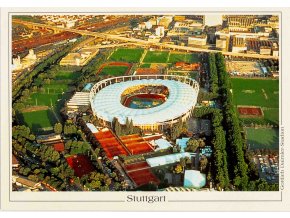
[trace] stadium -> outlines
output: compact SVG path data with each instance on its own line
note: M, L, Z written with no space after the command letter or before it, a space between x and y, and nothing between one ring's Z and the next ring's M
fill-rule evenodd
M103 80L95 84L91 90L90 95L90 101L93 113L100 120L104 126L111 126L114 118L117 118L121 124L125 124L127 118L132 121L134 126L137 126L143 130L148 131L161 131L165 128L172 125L180 119L184 121L190 117L196 104L199 88L198 82L188 77L172 75L133 75L131 76L124 76L111 78Z

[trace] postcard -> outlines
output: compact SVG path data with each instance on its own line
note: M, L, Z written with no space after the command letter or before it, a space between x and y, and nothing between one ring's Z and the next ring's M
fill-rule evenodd
M289 25L289 9L283 8L200 9L181 8L177 9L81 8L77 9L61 8L4 8L1 12L1 210L84 210L119 211L289 211L289 180L287 138L288 105L289 56Z

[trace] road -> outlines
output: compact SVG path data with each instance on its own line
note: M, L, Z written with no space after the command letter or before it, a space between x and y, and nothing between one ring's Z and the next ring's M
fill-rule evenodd
M21 20L17 19L13 19L12 23L17 23L29 26L40 27L40 28L51 29L57 31L66 31L84 35L102 38L106 40L116 40L125 42L129 42L137 44L144 46L155 46L162 49L169 49L181 51L192 52L221 52L223 55L228 56L240 57L247 58L270 59L279 59L279 57L276 57L268 55L251 54L237 53L223 51L219 51L207 49L191 47L186 46L174 45L157 42L151 42L144 40L133 38L129 38L116 35L114 35L106 33L94 32L86 30L82 30L67 28L58 27L46 24L35 23Z

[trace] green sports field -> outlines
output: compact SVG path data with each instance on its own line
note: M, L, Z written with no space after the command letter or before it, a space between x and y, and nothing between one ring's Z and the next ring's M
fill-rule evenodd
M142 64L141 63L140 68L150 68L151 67L151 63L144 63L146 64Z
M197 54L185 53L170 53L169 59L168 62L171 63L182 62L191 63L195 63L200 62L200 61Z
M39 110L41 111L26 112L19 114L18 117L19 121L23 124L27 125L34 133L41 132L41 129L44 128L52 128L57 121L52 111L48 110Z
M246 128L247 142L247 143L250 147L250 149L269 149L278 150L279 148L279 130L277 129L267 129L259 128L261 129L250 128Z
M232 88L234 104L237 106L239 105L254 106L260 106L264 113L264 118L260 118L252 119L248 118L242 119L246 124L255 123L264 124L268 123L276 125L280 124L279 123L279 80L252 79L248 79L232 78Z
M143 61L143 63L167 63L168 61L169 51L148 51Z
M279 106L279 81L277 80L252 79L247 79L233 78L232 81L233 89L234 103L237 105L248 105L265 107L272 108L278 108Z
M128 67L126 66L105 66L99 74L99 76L121 76L125 74L128 69Z
M59 73L58 71L54 79L57 80L73 80L77 79L80 75L79 73L68 71L60 71Z
M144 49L133 49L123 48L119 48L110 56L109 60L112 61L119 61L124 62L137 63L139 62L142 55L144 51Z

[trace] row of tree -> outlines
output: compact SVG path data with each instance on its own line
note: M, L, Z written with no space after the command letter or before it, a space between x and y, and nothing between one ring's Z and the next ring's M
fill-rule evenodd
M207 107L199 107L201 108L196 108L194 112L194 116L198 118L206 118L211 120L212 126L212 139L213 155L212 159L211 172L209 172L213 177L214 182L219 189L224 189L228 187L229 183L228 167L226 147L226 137L224 129L222 124L223 118L222 114L220 109L213 108Z
M134 126L133 123L132 119L129 120L128 116L126 119L125 125L120 124L119 120L116 118L113 119L112 124L112 128L115 134L119 136L126 135L134 134L138 134L142 135L143 134L141 129L139 128Z
M222 105L223 111L223 124L226 131L227 147L227 152L229 157L228 160L229 163L228 166L230 178L232 179L234 185L240 190L246 190L248 185L249 178L248 177L248 166L245 160L244 151L245 147L245 143L242 137L241 133L241 129L238 117L234 107L232 94L231 91L231 83L229 75L226 70L226 67L223 55L220 53L216 53L216 64L218 73L219 93L219 98Z

